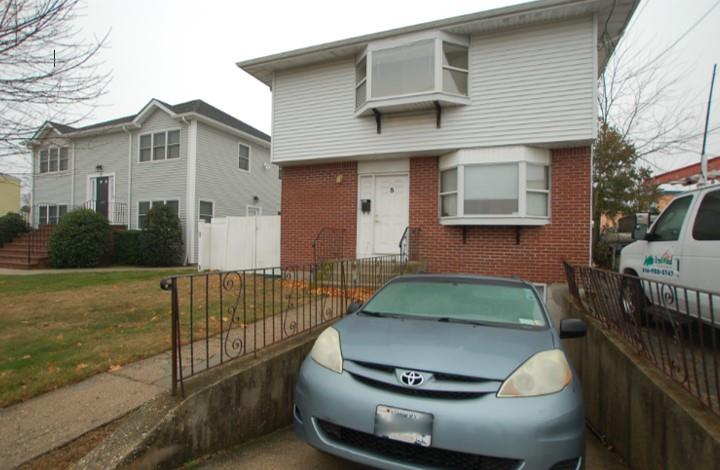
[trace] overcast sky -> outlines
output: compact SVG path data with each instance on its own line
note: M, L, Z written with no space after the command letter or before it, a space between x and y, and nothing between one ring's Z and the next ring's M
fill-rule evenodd
M174 1L120 0L107 1L91 0L81 11L80 26L88 35L100 37L111 29L108 47L101 54L113 77L108 94L101 99L101 105L86 124L135 113L153 97L173 104L199 98L268 133L271 127L271 93L267 87L236 67L235 62L269 54L373 32L523 2L510 0L461 1L457 0L411 1L365 0L361 7L344 1L234 1L188 0ZM703 123L712 65L720 61L720 6L673 49L679 67L686 72L676 91L677 99L689 102L697 110L699 131ZM620 46L631 43L659 53L677 39L718 0L649 0L645 7L641 4L628 36ZM700 148L698 141L697 153L653 158L654 163L661 168L669 169L698 161ZM716 102L710 123L720 126L720 87L716 81ZM720 155L720 131L710 138L708 154ZM0 160L0 171L18 171L17 163Z

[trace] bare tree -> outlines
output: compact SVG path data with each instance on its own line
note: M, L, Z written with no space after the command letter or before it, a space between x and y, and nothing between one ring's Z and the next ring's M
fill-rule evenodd
M0 156L22 155L28 153L24 144L45 120L59 120L66 124L71 125L89 114L92 110L98 97L104 94L109 83L110 73L100 71L99 52L105 44L108 36L92 41L83 40L75 22L80 0L0 0Z

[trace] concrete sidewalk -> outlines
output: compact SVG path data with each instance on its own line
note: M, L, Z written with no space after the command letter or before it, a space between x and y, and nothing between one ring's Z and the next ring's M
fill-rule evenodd
M109 267L85 268L44 269L22 269L0 268L0 275L12 275L21 276L41 274L57 274L80 273L123 272L134 271L132 272L149 271L166 271L176 269L180 271L189 270L190 267L149 267L127 266L113 266Z
M0 469L13 468L36 457L68 443L84 434L125 415L160 394L169 392L171 385L171 352L164 353L124 366L117 370L96 375L82 382L67 386L0 410ZM249 325L234 327L220 335L211 336L206 346L204 338L182 346L183 375L187 377L223 362L251 354L284 339L312 328L344 312L346 304L338 299L330 300L317 299L285 313L267 317ZM240 325L238 319L231 325Z

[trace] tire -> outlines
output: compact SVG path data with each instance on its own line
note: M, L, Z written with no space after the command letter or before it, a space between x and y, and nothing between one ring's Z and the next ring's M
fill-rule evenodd
M647 310L649 303L643 291L642 285L640 279L629 277L624 277L621 286L622 290L621 299L621 305L624 313L635 320L638 325L645 326L647 323ZM636 276L635 272L626 272L625 274Z

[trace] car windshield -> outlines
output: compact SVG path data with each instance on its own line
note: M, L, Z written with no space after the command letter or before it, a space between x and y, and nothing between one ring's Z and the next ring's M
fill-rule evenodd
M497 324L521 326L547 326L538 298L530 286L489 283L467 282L451 280L393 281L379 291L365 306L361 312L374 315L425 317L442 321L454 321L487 324Z

